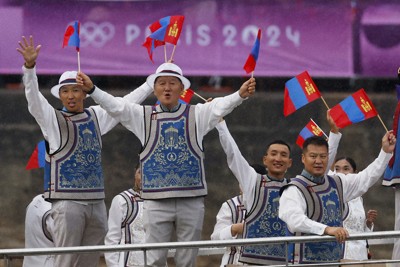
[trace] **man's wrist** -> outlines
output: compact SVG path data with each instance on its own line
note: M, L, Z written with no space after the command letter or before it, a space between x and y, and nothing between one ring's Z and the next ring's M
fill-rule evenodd
M31 64L27 64L27 62L24 63L25 68L30 69L34 68L36 64L36 62L34 62Z
M96 87L94 84L93 87L86 93L88 94L92 94L94 91Z

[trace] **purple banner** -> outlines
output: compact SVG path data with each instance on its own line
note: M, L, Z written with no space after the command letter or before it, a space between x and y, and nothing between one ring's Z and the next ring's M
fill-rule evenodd
M146 49L140 45L149 34L148 26L162 17L173 15L185 15L185 20L179 42L175 50L174 61L182 67L186 75L207 75L242 76L246 75L243 67L256 37L258 28L262 28L262 35L259 56L254 76L293 76L306 70L313 76L353 76L352 31L352 13L349 5L337 4L332 6L325 4L311 5L299 0L287 5L269 5L262 1L244 1L216 0L214 1L144 1L126 2L28 1L17 11L24 13L17 15L2 11L0 22L6 21L14 28L21 24L23 29L5 29L2 23L3 36L11 34L13 38L7 38L0 43L0 73L20 73L22 59L15 49L18 39L14 39L15 32L26 36L33 35L36 43L43 45L37 63L39 74L59 74L68 69L77 69L77 53L73 47L62 48L63 35L67 25L76 20L81 21L81 47L80 56L81 70L89 74L110 75L147 75L154 72L157 66L164 61L164 47L157 47L153 56L155 63L150 62ZM173 45L167 43L166 48L168 58L172 53Z

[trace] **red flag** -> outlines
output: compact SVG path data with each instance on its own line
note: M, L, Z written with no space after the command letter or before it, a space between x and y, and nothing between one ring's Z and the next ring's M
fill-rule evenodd
M190 101L194 94L194 91L189 88L185 90L184 91L181 95L180 98L180 101L181 99L184 103L189 104L190 102Z
M302 130L299 134L299 135L296 141L296 143L301 149L303 146L303 144L306 139L313 136L322 136L324 133L316 123L312 120L311 119L308 123Z
M306 70L304 72L291 79L285 83L284 100L284 116L288 116L294 112L298 109L315 100L321 97L321 95L316 85Z
M154 39L162 41L176 45L179 39L181 33L184 20L184 16L178 15L174 16L168 16L161 19L157 22L152 24L160 25L161 26L150 35L151 38Z
M79 52L80 48L80 36L79 38L80 30L80 23L77 21L75 21L73 25L69 25L66 30L64 36L63 44L63 48L66 46L75 46L77 51Z
M378 113L371 101L364 90L365 89L361 89L354 93L350 96L346 98L330 110L330 114L335 123L339 128L343 128L347 126L373 117L378 115Z
M26 170L34 169L37 168L41 168L45 166L45 142L46 141L42 140L36 146L33 152L30 157L26 166Z
M146 47L149 55L150 60L154 63L153 58L153 52L156 47L160 46L165 45L165 43L164 41L156 40L150 37L146 37L146 39L142 46ZM155 32L157 30L162 27L158 20L149 26L151 33Z
M261 33L261 29L259 29L258 32L257 37L253 46L251 52L246 61L243 67L247 74L255 70L256 64L258 58L260 45Z

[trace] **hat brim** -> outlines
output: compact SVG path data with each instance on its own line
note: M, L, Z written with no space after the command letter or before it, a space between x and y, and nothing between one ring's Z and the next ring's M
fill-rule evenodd
M189 89L191 84L189 80L183 76L179 75L180 74L168 73L156 73L148 76L146 81L150 87L154 89L155 80L159 77L162 76L172 76L176 77L181 80L181 81L184 86L185 91L188 87Z
M51 94L57 98L60 99L59 94L59 92L60 88L66 85L77 85L77 83L63 83L65 84L60 84L56 85L51 88ZM88 94L86 94L86 97L90 97L90 95Z

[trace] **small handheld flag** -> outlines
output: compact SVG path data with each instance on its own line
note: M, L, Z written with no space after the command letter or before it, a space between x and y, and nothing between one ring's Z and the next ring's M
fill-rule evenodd
M258 58L260 46L261 33L261 29L259 29L258 32L257 37L250 53L243 67L246 72L247 73L254 72Z
M306 70L298 75L291 79L285 83L284 100L284 116L288 116L294 112L298 109L315 100L321 97L321 95L316 85Z
M178 15L174 16L169 16L162 18L158 21L160 27L150 35L151 38L169 43L176 45L182 31L182 28L184 20L184 16Z
M313 136L319 136L326 135L318 125L311 119L310 120L307 124L301 131L296 141L296 144L301 148L303 148L303 144L306 139Z
M351 124L357 123L367 119L378 115L378 113L371 101L364 90L365 89L361 89L354 93L350 96L346 98L330 110L330 114L335 123L339 128L343 128Z
M36 146L33 152L30 157L26 166L26 170L28 170L38 168L43 168L45 165L45 142L46 141L42 140Z
M80 25L79 21L76 21L72 24L74 25L69 25L66 30L64 36L63 44L63 48L66 46L75 46L76 48L78 60L78 72L80 72L80 54L79 56L80 50L80 36L79 38L80 30Z

